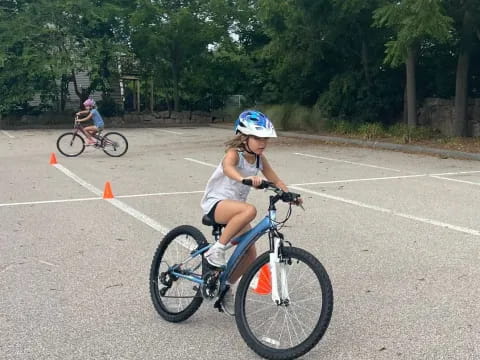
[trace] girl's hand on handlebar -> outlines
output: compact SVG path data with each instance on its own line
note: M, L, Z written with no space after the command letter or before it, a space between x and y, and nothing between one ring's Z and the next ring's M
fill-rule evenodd
M303 199L301 197L297 197L292 203L295 205L300 207L304 210L305 210L303 206Z
M259 187L262 183L263 179L261 177L257 176L250 176L245 178L245 179L251 180L253 188L254 187Z

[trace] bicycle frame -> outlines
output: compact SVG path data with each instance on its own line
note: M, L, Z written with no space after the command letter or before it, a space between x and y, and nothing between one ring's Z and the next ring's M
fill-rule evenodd
M231 248L235 243L237 246L227 263L225 270L221 273L220 280L220 294L224 291L226 286L226 282L239 264L242 257L253 244L268 231L270 234L270 262L269 262L271 274L272 294L272 300L278 304L289 300L286 278L286 270L284 266L280 266L281 297L278 291L277 264L280 264L280 249L283 244L283 236L277 231L275 202L276 196L270 196L270 204L267 215L261 221L248 231L230 240L227 248ZM180 268L191 260L207 251L213 245L211 244L200 249L193 250L190 256L179 264L176 264L169 269L174 276L192 281L198 284L202 285L204 282L201 276L194 274L185 274Z
M82 133L85 137L88 137L88 135L83 126L79 123L75 123L74 128L74 134L77 134L78 132ZM98 132L94 135L90 135L99 140L101 140L101 138L100 131L96 131Z

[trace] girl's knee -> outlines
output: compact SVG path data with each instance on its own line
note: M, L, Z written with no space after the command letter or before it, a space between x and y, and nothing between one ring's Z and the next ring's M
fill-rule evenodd
M249 218L253 220L256 216L257 215L257 211L255 207L256 206L254 206L250 204L246 204L246 207L244 212Z

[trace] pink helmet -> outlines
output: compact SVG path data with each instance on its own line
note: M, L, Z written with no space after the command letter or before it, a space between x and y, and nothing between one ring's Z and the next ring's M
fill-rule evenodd
M90 107L94 107L95 105L95 101L92 99L90 98L86 100L83 103L83 104L86 108L87 106Z

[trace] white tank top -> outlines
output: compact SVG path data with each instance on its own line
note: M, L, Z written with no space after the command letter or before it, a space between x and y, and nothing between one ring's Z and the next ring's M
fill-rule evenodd
M218 201L225 200L236 200L245 202L250 191L250 187L230 178L223 173L223 158L222 160L208 181L206 187L204 195L201 201L201 206L204 214L208 214L211 209ZM245 158L242 152L238 151L239 159L237 166L237 169L243 177L256 176L259 170L263 170L263 165L261 160L258 161L258 168L256 160L254 164L250 164Z

